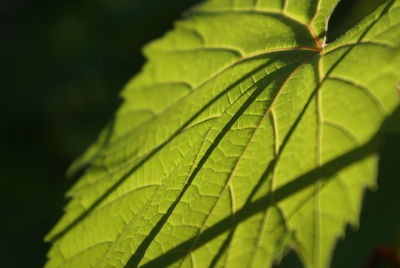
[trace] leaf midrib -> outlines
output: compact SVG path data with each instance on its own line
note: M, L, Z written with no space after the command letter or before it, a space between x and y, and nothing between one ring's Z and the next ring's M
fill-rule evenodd
M123 135L117 138L118 140L122 140L137 129L151 123L164 113L178 105L192 94L198 89L204 86L212 80L231 68L246 61L252 60L258 57L267 56L271 54L289 51L310 51L319 52L319 48L305 47L294 47L292 48L280 49L263 52L256 53L246 57L242 58L222 69L203 82L198 86L169 106L166 109L138 125L134 128ZM108 170L107 174L106 174L95 181L90 183L79 186L79 188L75 188L74 191L79 191L79 190L90 186L96 183L100 180L105 179L111 175L117 173L121 168L126 167L131 165L131 158L127 158L129 159L125 160L126 163L120 165L116 168ZM139 159L149 154L149 152L153 150L153 148L147 152L140 156L133 155L133 158ZM103 151L108 149L103 149L98 152L97 155L100 155ZM155 147L159 146L159 144L154 146ZM115 140L114 143L119 141ZM314 53L310 55L315 55Z

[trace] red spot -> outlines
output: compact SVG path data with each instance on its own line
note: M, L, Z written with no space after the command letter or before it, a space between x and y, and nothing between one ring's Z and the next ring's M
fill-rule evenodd
M378 264L384 263L391 266L387 267L394 268L400 268L400 257L399 255L394 249L384 245L383 246L379 246L373 253L368 264L364 267L367 268L377 268L382 267Z

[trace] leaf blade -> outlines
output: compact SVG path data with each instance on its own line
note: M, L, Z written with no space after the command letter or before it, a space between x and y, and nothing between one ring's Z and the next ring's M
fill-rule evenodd
M66 215L48 237L57 240L49 254L51 258L48 267L66 264L84 250L100 244L109 245L107 250L89 262L86 267L124 266L127 261L132 266L149 264L166 253L180 257L174 266L240 265L245 259L250 267L275 262L290 246L296 249L306 267L327 267L334 243L347 222L355 223L360 204L360 197L364 187L373 184L375 176L368 174L366 182L358 178L364 176L361 166L374 164L373 158L361 161L327 183L317 182L276 203L273 191L291 183L299 176L322 166L338 156L368 143L387 114L380 115L384 109L389 113L397 104L392 93L382 93L376 87L371 93L367 87L388 85L393 79L382 79L382 74L370 77L364 62L356 61L372 51L376 51L375 63L385 68L388 76L399 77L392 69L399 62L394 59L392 66L382 64L382 58L389 59L399 46L392 34L374 33L375 28L390 28L391 20L385 20L384 8L375 12L373 22L363 23L373 30L364 35L360 27L336 43L329 45L319 54L321 42L317 38L323 31L315 25L325 20L336 1L322 1L317 6L309 1L311 8L294 20L272 9L262 13L248 3L233 9L230 2L209 1L191 12L189 18L177 26L177 30L145 49L150 61L142 72L124 89L125 102L117 114L113 134L93 159L87 173L69 193L74 198L67 207ZM235 213L264 194L269 193L269 199L263 200L265 212L260 211L243 221L235 222ZM231 217L231 233L222 233L214 240L197 247L208 228ZM353 42L366 37L370 41L391 41L392 45L366 49L360 45L337 47L349 40ZM358 110L368 107L369 115L362 120L349 114L354 107L348 103L348 98L355 100L364 99ZM337 204L344 200L352 204L353 215L349 217L345 211L336 215L331 206L332 200ZM170 251L189 240L184 254ZM350 71L344 68L346 61L365 70ZM345 89L334 102L332 94L336 88ZM339 218L340 226L330 226L328 218ZM325 109L325 103L344 105L347 111L342 107ZM260 147L268 153L257 163ZM374 118L374 124L366 128L365 118ZM165 103L156 100L157 92L169 101ZM339 149L332 147L332 140L342 141ZM288 14L296 10L295 5L287 5ZM341 124L346 117L351 119L350 126ZM85 237L78 245L74 240L79 236ZM227 30L236 25L235 36ZM266 231L273 242L262 238ZM390 14L400 5L395 1ZM150 116L143 115L143 110L150 110ZM247 244L249 251L240 250ZM321 133L330 133L326 139ZM254 233L248 230L256 225Z

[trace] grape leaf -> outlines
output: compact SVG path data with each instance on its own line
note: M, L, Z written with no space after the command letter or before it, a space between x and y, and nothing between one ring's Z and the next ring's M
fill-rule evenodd
M88 165L84 174L67 194L72 198L66 207L64 216L45 239L53 242L46 267L270 267L292 249L297 253L305 267L328 268L335 243L343 234L347 224L357 225L363 191L375 185L377 164L376 148L382 124L399 105L397 86L400 79L400 1L386 1L358 24L332 43L325 44L327 22L338 0L209 0L189 10L183 20L177 23L174 30L144 48L148 61L141 72L129 82L122 93L124 100L113 121L102 133L96 143L72 167L72 171Z

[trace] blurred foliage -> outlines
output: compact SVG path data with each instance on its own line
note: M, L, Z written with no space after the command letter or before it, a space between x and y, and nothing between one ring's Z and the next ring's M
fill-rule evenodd
M68 166L96 137L100 130L108 121L119 104L118 93L125 83L139 70L144 62L140 49L147 42L160 36L169 29L182 12L199 0L98 0L92 1L4 0L0 2L1 32L0 55L5 68L1 85L0 110L2 121L0 129L0 201L2 212L0 248L1 267L40 267L44 264L46 252L49 246L43 242L43 238L63 212L59 209L66 203L62 196L74 180L65 180L65 172ZM398 171L400 145L398 136L392 136L383 150L379 180L381 184L379 191L367 194L366 205L361 217L361 227L359 232L348 231L347 238L339 244L333 267L356 267L366 262L376 247L395 243L395 236L400 224L396 196L400 189ZM364 7L366 13L381 0L345 0L333 17L332 32L328 39L333 40L357 21L351 14L357 4Z

